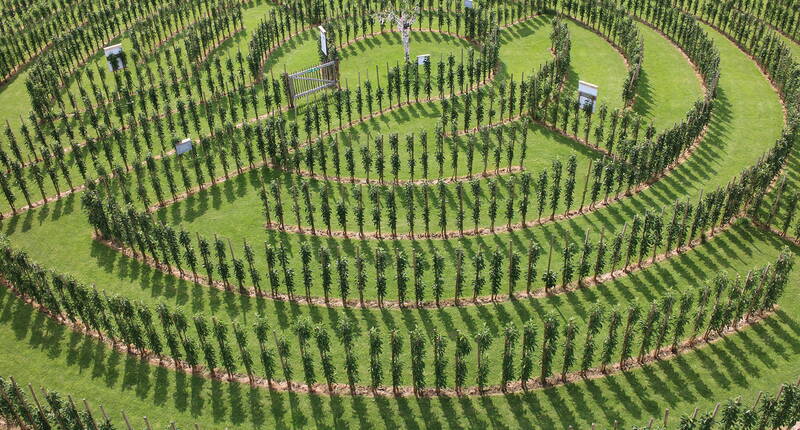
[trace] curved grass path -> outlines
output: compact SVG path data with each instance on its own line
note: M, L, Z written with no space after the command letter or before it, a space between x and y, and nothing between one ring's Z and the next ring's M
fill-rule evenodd
M657 300L671 290L678 294L683 291L694 291L720 272L744 276L747 271L775 260L781 244L778 239L742 221L692 250L613 281L565 294L545 298L527 299L488 305L458 308L389 310L328 308L246 297L233 293L227 293L175 279L145 265L120 257L118 262L107 260L107 268L126 278L117 280L112 286L101 281L110 274L99 272L92 277L98 287L153 306L161 302L179 306L189 315L200 313L228 322L236 320L245 325L251 324L258 313L265 316L273 329L291 331L292 323L304 315L327 326L334 326L341 316L348 315L355 319L362 333L374 325L384 332L396 327L403 332L419 327L430 334L435 326L450 335L457 328L473 333L484 324L493 332L498 333L510 321L518 326L532 318L536 320L547 312L555 312L563 321L574 316L581 325L594 303L601 303L607 308L616 305L624 307L635 301L644 306ZM503 345L494 343L488 353L492 356L499 356ZM98 244L97 253L113 256L117 254ZM789 302L781 302L787 312L795 306ZM361 338L355 344L366 348L366 338ZM342 354L341 346L334 345L334 354ZM497 384L499 376L495 373L489 381ZM48 267L51 261L38 261ZM251 348L257 345L251 335ZM583 335L578 335L578 341L582 342ZM302 370L296 367L296 375ZM340 381L345 375L337 375Z
M791 288L781 302L782 309L773 318L709 347L650 367L598 380L501 398L427 399L383 399L372 403L362 399L270 393L241 386L200 380L139 363L49 322L3 290L0 295L0 374L14 374L20 383L48 381L46 386L79 397L111 399L102 403L113 411L123 409L130 415L146 415L161 426L175 418L186 427L197 420L205 428L294 426L373 427L499 426L554 427L567 422L583 428L595 421L604 425L616 419L630 425L645 421L670 406L674 416L692 411L694 407L710 408L715 399L732 397L746 390L773 389L778 383L795 378L799 368L794 358L800 351L800 308L797 288ZM695 197L701 184L708 189L725 183L772 145L780 130L780 109L776 97L752 63L717 33L710 31L722 54L721 102L717 107L710 132L695 156L649 191L587 216L486 240L491 245L513 238L526 242L530 234L542 237L569 230L582 237L581 231L605 225L612 229L643 207L670 203L675 197ZM255 302L233 295L218 293L165 276L93 244L76 195L4 222L1 229L10 234L14 246L26 248L39 263L150 304L164 300L225 319L245 320L261 310L276 324L285 327L297 314L309 314L324 321L335 321L344 311L286 306L269 301ZM668 285L678 290L700 285L706 275L722 270L741 272L774 259L781 241L743 223L695 250L622 279L563 297L506 304L472 310L353 312L363 324L380 326L474 328L485 321L495 333L505 321L518 321L552 309L565 317L585 315L591 302L608 304L655 300ZM236 182L220 185L219 201L238 188ZM758 129L747 128L748 119L757 119ZM484 246L481 238L466 246ZM48 242L64 244L55 249L46 246ZM790 286L799 280L795 272ZM489 355L497 356L497 344Z
M649 26L639 22L638 27L639 31L643 38L645 54L636 98L633 107L634 111L646 117L649 121L653 122L657 130L663 130L683 120L686 114L692 107L693 102L701 96L702 92L701 83L691 67L687 57L668 39Z
M247 302L248 300L244 298L238 297L234 295L230 296L222 294L221 295L228 298L220 301L218 296L216 304L214 299L215 293L210 293L211 298L209 301L209 307L212 308L219 307L221 303L225 302L226 305L234 304L238 301L243 302ZM167 290L162 290L158 284L162 283L161 277L157 274L153 274L154 278L159 276L159 279L154 279L153 284L155 288L151 291L150 295L154 294L157 296L161 294L160 291L165 291ZM104 285L103 278L102 276L89 276L86 280L93 280L101 285ZM120 289L117 282L114 286L114 291L123 292L130 297L135 297L138 295L129 295L130 293L124 289ZM194 297L195 301L203 295L202 287L196 286L192 286L193 289L196 290L200 287L200 295ZM231 317L236 318L239 312L233 309L228 309L228 313L232 312ZM69 231L69 229L65 230L61 228L65 225L69 225L69 223L63 223L59 222L58 228L55 230ZM479 309L474 312L480 314L485 313L486 309ZM78 271L82 274L86 275L86 269L89 269L91 267L86 267L86 268ZM131 284L135 285L137 280L141 280L134 276L133 283ZM50 262L56 263L51 260L49 261L44 261L50 268ZM204 305L199 308L195 308L192 310L198 311L204 308ZM126 258L119 256L120 261L124 261ZM127 267L130 262L126 262L123 267ZM127 273L127 269L119 269L124 272ZM92 252L99 252L95 247ZM247 309L247 303L244 303L244 308ZM256 308L260 308L260 304L253 307ZM91 266L93 262L89 261L89 266ZM57 232L53 231L49 233L55 234ZM711 274L715 271L712 267ZM287 324L285 322L281 325L285 326ZM74 265L71 269L75 271ZM118 273L117 276L121 275L123 273ZM193 301L192 306L196 305ZM147 269L143 269L143 271L147 271ZM88 273L92 273L91 269ZM131 265L136 267L136 264ZM111 280L110 286L113 282ZM575 312L576 314L582 312ZM54 224L53 227L57 227ZM143 299L147 299L144 296ZM80 255L78 254L72 254L75 255ZM80 214L76 216L81 216ZM108 262L106 260L106 265ZM523 317L519 319L524 319ZM746 270L746 268L743 269Z
M394 125L406 130L413 125L408 122L415 122L421 121L426 124L440 117L440 113L438 103L418 103L379 116L355 127L351 127L346 134L345 142L352 139L355 132L369 133L382 130L384 125L398 121ZM592 57L596 61L601 60L603 64L603 69L610 70L623 67L622 56L612 48L598 35L568 20L581 42L580 48L572 48L578 58ZM547 27L543 26L552 20L549 16L544 16L531 19L521 23L511 25L508 29L514 29L514 34L505 36L513 45L516 38L526 43L538 40L547 41ZM298 37L301 42L289 42L275 52L270 61L280 61L287 51L295 53L292 58L298 57L305 58L313 56L307 48L309 32L304 32ZM386 49L387 45L398 45L397 34L386 34L368 38L353 45L348 49L365 49L365 45L378 49ZM570 148L561 149L565 157L576 146L568 140L546 130L543 134L531 136L530 140L544 144L545 150L559 149L559 145L551 146L553 140L559 143L567 143ZM431 40L445 41L462 45L466 45L464 41L444 35L434 33L423 32L414 34L420 43L430 45ZM577 59L573 66L578 68L571 73L571 85L576 85L577 80L576 73L592 72L597 69L597 65L585 61L582 65ZM691 70L688 61L684 60L672 65L665 73L678 75L685 74ZM533 70L532 63L527 60L522 62L516 61L507 64L502 67L518 67L525 63L521 70ZM531 167L546 167L547 163L551 157L537 153L536 162ZM44 185L46 194L51 198L55 198L55 189L47 180ZM668 44L664 48L668 49L667 54L679 55L678 49ZM662 113L667 119L678 113L666 111ZM70 166L74 178L79 174L75 166ZM583 181L579 181L578 194L582 191ZM502 68L499 77L508 76ZM245 26L252 25L252 18L245 22ZM691 98L687 97L684 101L687 105L691 103ZM359 62L364 62L364 55L359 55ZM612 102L613 94L608 94L608 101ZM371 54L365 56L366 60L375 56ZM697 82L687 82L688 84L696 86ZM533 130L541 130L540 127L533 126ZM160 146L156 145L155 151L159 152ZM345 60L345 75L348 74ZM9 212L9 208L5 208L2 212ZM579 154L586 151L579 149ZM464 165L463 156L460 164ZM619 74L625 74L623 69ZM535 33L532 29L539 29ZM654 53L659 54L659 50Z
M676 198L695 197L701 187L709 189L725 183L757 159L761 152L772 145L780 131L780 107L777 97L752 63L726 39L712 32L723 55L723 64L732 70L723 76L720 89L723 99L712 120L711 131L693 156L677 169L646 191L585 216L535 227L515 233L503 233L492 237L465 239L446 243L442 241L419 242L424 248L439 247L443 255L451 255L457 242L469 254L479 247L492 249L513 240L521 246L534 239L545 245L550 237L560 239L564 233L583 238L586 228L596 237L601 227L610 230L618 228L635 214L648 208L671 204ZM104 261L90 261L96 246L91 243L90 233L80 209L78 197L74 196L8 221L3 227L14 242L28 249L35 259L54 263L54 269L70 272L87 280L96 278L87 275L102 272ZM242 236L254 243L262 242L241 221L246 218L259 225L264 221L257 206L242 207L228 218L226 203L251 187L242 176L213 188L201 202L192 220L184 219L189 229L210 236L216 233L232 239L239 250ZM342 241L312 238L302 235L269 233L292 243L292 249L297 250L301 240L342 245ZM54 250L36 247L46 238L59 240L62 246ZM747 119L759 117L773 125L755 128L745 126ZM184 212L180 203L164 211L175 219ZM68 210L70 214L54 223L45 221L52 214L58 214ZM74 262L74 255L84 255L87 260ZM732 101L726 94L735 91L739 96ZM760 103L750 103L760 95L767 101ZM105 282L99 277L98 283L113 283L113 275ZM452 296L449 283L444 296ZM202 223L203 218L212 219L214 223ZM320 288L316 286L315 294L321 296ZM407 248L410 241L399 241Z
M376 246L391 248L394 243L404 247L409 255L412 245L428 249L437 248L445 257L452 256L456 247L464 247L469 257L479 249L492 250L513 241L521 254L532 239L544 245L552 239L560 243L565 234L577 241L589 230L591 240L596 241L602 228L608 231L618 230L636 214L673 204L676 199L696 199L701 190L711 191L725 184L754 162L773 145L781 130L781 106L777 95L755 65L729 41L714 31L709 30L721 52L724 71L719 87L720 99L714 112L708 132L698 148L689 159L645 191L584 216L548 223L512 233L499 233L495 236L464 238L449 241L433 240L421 240L414 245L408 240L394 241L368 241L366 246L373 251ZM171 206L161 212L164 220L211 237L215 233L232 239L235 246L240 249L243 238L248 238L251 243L262 243L252 235L254 224L263 225L264 218L256 215L260 210L256 194L248 185L249 180L237 177L233 184L225 183L194 199ZM267 232L267 237L272 241L287 241L296 253L302 241L309 241L313 244L336 245L351 257L355 246L361 246L358 241L315 237L304 235ZM408 231L402 210L398 218L398 231ZM452 296L452 285L446 285L445 297ZM448 230L456 229L455 221L451 220ZM555 255L554 266L559 267L560 257ZM488 225L485 214L481 226ZM750 127L756 120L760 127ZM472 228L471 221L467 219L466 226ZM319 287L315 295L322 296ZM240 201L239 196L250 196ZM213 218L213 223L203 222ZM438 228L432 221L434 231Z
M23 68L8 85L1 88L0 95L0 118L7 119L16 132L21 124L20 116L27 119L31 106L25 86L25 80L28 75L28 70ZM247 29L255 28L263 15L268 13L274 6L268 0L242 1L243 19L245 30L228 40L210 54L211 57L218 56L222 58L236 53L238 48L246 55L249 50L249 33ZM156 58L149 58L146 63L154 67L157 61L162 61L162 68L167 66L160 54L164 49L181 48L183 59L187 59L183 42L187 32L183 29L176 34L164 41L163 45L156 49L160 55ZM82 69L108 68L102 48L90 57ZM133 46L127 31L114 39L111 43L122 43L125 48ZM93 99L88 77L84 76L83 83L84 87ZM78 86L76 81L73 77L69 90L78 95ZM84 104L80 97L76 95L76 102L80 109ZM108 75L109 84L113 89L113 79ZM21 148L26 156L29 152L27 148ZM208 90L207 83L203 82L204 89ZM65 103L68 108L70 103Z
M360 398L271 393L241 385L209 381L142 364L138 360L111 351L93 340L72 333L36 313L4 291L0 292L0 359L0 372L13 373L20 383L47 381L48 388L91 399L100 399L108 409L123 410L130 416L147 416L160 426L175 418L184 427L199 421L206 429L237 425L251 428L277 425L345 427L349 425L366 425L380 427L446 425L474 426L479 425L537 426L550 427L564 423L583 428L595 422L607 427L615 419L628 426L662 415L664 407L670 407L674 418L683 413L691 413L694 407L711 409L716 399L733 397L745 391L772 390L778 383L796 378L798 368L793 358L800 352L800 322L797 316L798 291L793 287L780 303L782 307L774 317L719 342L675 359L601 379L519 395L479 398L396 399L388 398L369 401ZM774 237L768 235L765 248L775 248Z

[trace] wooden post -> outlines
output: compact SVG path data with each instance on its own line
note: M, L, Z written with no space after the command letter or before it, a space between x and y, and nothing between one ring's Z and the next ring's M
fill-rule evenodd
M66 429L68 427L66 427L59 410L55 408L51 408L55 414L58 421L62 428ZM44 387L40 387L40 389L42 393L45 397L46 400L47 398L47 393Z
M21 391L16 383L14 378L10 377L14 391L21 400L23 400L22 392ZM22 408L25 413L27 417L29 422L34 422L30 411L24 401L21 404ZM22 426L26 428L28 426Z
M582 195L581 202L579 210L579 213L582 213L585 202L585 198L587 193L589 181L592 173L593 159L589 159L589 165L586 178L585 183L584 189ZM568 212L569 208L567 208Z
M760 401L763 394L763 391L760 391L757 396L753 405L753 409L755 409Z
M13 407L11 411L13 418L21 428L25 428L23 421L17 414ZM0 394L6 403L10 405L13 405L7 394L6 390L2 389L1 391L0 389ZM8 422L7 422L6 425L9 429L12 423Z
M105 410L102 405L99 405L99 408L103 416L106 423L110 422L110 420Z
M145 416L144 415L143 419L145 423L146 427L147 430L152 430L152 428L147 417Z
M784 385L781 385L780 389L779 390L776 395L775 399L776 403L780 398L784 389Z
M133 430L125 413L122 411L121 413L125 422L126 426L128 430Z
M39 401L31 384L29 382L28 386L35 404L36 404L38 411L39 414L43 421L46 422L48 421L44 413L44 411Z
M86 399L82 399L86 412L89 417L91 423L94 430L97 430L97 426L95 420L91 411L88 403Z
M284 72L281 77L283 81L284 87L287 97L287 102L290 109L295 109L293 93L291 81L287 72Z
M71 395L68 394L67 396L69 403L72 408L76 413L76 418L78 422L78 425L82 428L86 428L82 422L82 421L79 416L77 409Z
M668 426L668 421L669 419L670 409L666 407L664 415L663 424L665 428Z

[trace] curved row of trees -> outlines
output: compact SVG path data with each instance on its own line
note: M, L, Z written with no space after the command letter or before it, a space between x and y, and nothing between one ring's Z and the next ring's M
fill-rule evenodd
M469 274L463 251L457 252L451 266L445 266L441 255L417 251L407 254L400 246L393 256L380 246L373 250L361 248L355 256L357 285L351 287L348 256L335 248L321 248L315 253L307 249L298 252L283 245L276 247L266 243L266 264L259 263L252 248L245 243L244 259L237 259L229 242L217 237L213 241L181 231L156 221L147 212L139 213L132 206L118 203L110 191L99 188L86 192L82 200L90 223L102 238L113 242L141 256L148 255L168 268L176 267L181 273L190 270L194 277L204 272L208 283L219 278L227 290L233 284L244 290L248 281L260 295L268 283L273 296L284 293L292 299L296 292L294 271L302 272L306 299L310 301L311 281L317 271L322 277L322 287L327 302L338 269L340 299L346 304L351 297L348 293L357 290L361 304L372 273L376 273L373 286L380 305L388 292L388 268L395 267L396 294L401 304L411 297L412 285L416 304L420 304L432 295L437 304L442 298L445 271L456 275L453 279L456 302L471 292L474 299L483 294L486 283L485 270L489 270L491 298L506 292L511 296L519 291L517 284L523 278L528 294L539 276L546 289L601 275L608 269L627 268L635 261L638 265L661 250L665 252L680 249L710 229L730 223L744 210L757 212L761 209L770 185L793 147L793 139L787 136L754 167L745 171L727 186L708 193L694 204L679 201L669 210L648 210L636 216L618 232L603 232L595 242L588 237L564 239L554 252L563 256L559 266L552 267L553 244L530 243L525 250L512 246L477 252L472 257L473 274ZM335 216L346 230L348 206L330 201L326 188L321 188L321 226L310 233L324 234L323 225L330 229ZM263 189L261 195L268 221L277 228L285 228L284 205L279 188ZM299 223L302 205L310 225L314 228L315 208L308 185L295 188L290 202ZM382 205L383 200L378 193L372 208L373 221L385 214L395 221L400 205L414 220L413 199ZM445 192L439 205L440 219L447 221L447 206L459 207L455 218L464 220L463 204L449 202ZM359 205L353 215L361 223L367 215L364 207ZM548 257L547 270L542 272L537 263L546 250ZM429 289L425 286L426 270L433 267L433 283ZM488 200L490 214L499 209L496 200ZM480 210L480 193L471 206ZM406 189L398 187L402 199ZM393 186L389 197L396 198ZM413 282L409 282L409 273L413 274Z
M2 5L2 18L0 22L0 84L4 84L20 70L24 64L33 59L49 46L53 40L63 36L76 28L86 24L91 12L95 12L108 6L108 3L100 2L79 1L68 4L56 1L48 1L24 5L11 2Z
M670 351L675 353L701 339L706 341L772 310L784 292L793 263L792 253L785 249L774 263L749 273L745 279L731 279L721 273L709 285L677 295L670 293L646 306L633 303L627 309L594 307L584 325L571 318L565 323L553 313L528 321L520 328L509 322L498 334L485 326L470 333L459 330L449 333L417 328L404 333L396 329L384 334L376 326L363 330L356 321L344 315L332 328L302 317L292 322L288 330L269 326L267 320L259 317L249 329L235 321L231 324L199 314L189 318L181 311L161 304L155 309L121 296L110 297L71 278L42 269L25 254L6 245L0 251L4 280L22 297L44 307L49 314L96 333L99 338L125 346L131 353L173 360L177 366L223 374L231 379L242 370L251 383L265 379L270 387L276 380L304 381L308 390L320 381L332 394L338 381L346 381L346 390L351 394L381 391L388 386L397 395L410 375L414 394L470 391L482 395L488 388L505 392L510 386L524 388L537 379L540 386L567 380L572 371L605 373L615 366L623 369L635 363L642 364ZM501 355L488 354L492 342L502 342ZM369 360L362 360L356 351L369 351ZM472 377L476 388L467 388ZM332 347L334 336L340 344ZM585 334L581 345L578 333ZM249 347L253 337L257 345ZM299 353L299 362L292 358Z
M143 8L141 4L132 3L124 8L109 4L95 12L88 13L85 25L76 27L54 41L53 47L37 57L26 78L25 85L37 118L47 118L51 110L52 102L61 100L62 89L66 87L77 68L107 42L128 29L135 23L144 20L153 15L168 17L164 11L185 8L185 2L156 2ZM180 14L170 15L170 23L176 25ZM205 0L193 0L199 4Z
M119 156L127 167L130 148L136 152L140 163L143 152L152 151L153 134L158 135L162 150L167 150L171 145L169 136L182 132L188 135L191 131L200 132L203 113L211 130L216 130L218 122L223 124L239 120L238 110L232 98L224 97L217 109L209 109L190 100L188 106L178 102L177 119L168 112L166 124L158 120L154 131L146 122L150 115L147 100L152 101L155 113L160 110L155 89L141 94L141 103L102 105L98 112L88 111L94 131L88 130L82 124L77 131L86 139L90 134L98 134L100 138L90 140L89 150L99 157L104 157L110 161L102 170L106 172L114 170ZM364 118L363 109L373 112L373 101L377 95L377 109L382 110L382 99L385 94L398 105L402 103L401 95L405 92L406 103L410 100L410 89L414 90L414 98L418 100L418 90L429 92L433 89L432 74L437 77L440 96L449 85L451 95L456 87L471 86L474 78L472 55L468 55L467 65L456 67L454 57L438 63L438 72L432 67L424 67L424 86L420 81L420 67L387 69L387 86L382 89L379 78L377 89L367 80L354 91L342 90L313 104L303 117L303 130L308 137L323 133L323 124L330 130L332 122L352 122L354 110L358 109L358 118ZM533 109L534 117L572 131L577 137L579 122L577 109L573 115L573 97L559 94L551 95L568 61L568 55L560 55L562 42L554 39L555 60L546 64L539 72L548 76L535 76L531 82L520 81L518 87L513 80L489 92L487 98L480 90L474 97L454 99L449 103L451 112L457 112L455 106L474 106L476 125L480 127L482 123L481 117L488 118L491 124L493 112L499 110L499 119L512 114L518 105L521 109L530 106L532 97L534 106L545 104L549 109ZM75 135L69 120L55 135L54 128L41 125L34 121L32 134L25 126L21 131L25 145L18 144L19 138L9 129L5 130L12 153L0 153L6 169L14 177L6 179L7 196L15 194L15 187L26 197L30 195L29 184L47 176L71 183L69 166L75 163L84 177L85 170L81 152L74 152L74 140L65 152L60 134ZM610 125L606 125L604 110L599 114L600 120L595 122L594 136L597 144L604 143L607 149L624 150L623 156L632 158L634 166L650 166L636 169L638 181L645 180L655 175L687 147L705 123L708 115L708 103L702 103L688 116L689 121L674 128L659 136L655 141L634 145L628 142L628 129L632 124L634 141L641 122L627 114L611 113ZM260 102L253 86L252 94L242 93L244 81L238 84L242 113L246 118L251 108L257 115ZM276 81L263 81L264 106L268 107L280 102L282 90ZM136 115L135 105L145 110L128 133L109 132L107 127L112 127L112 111L123 124ZM54 158L42 166L31 169L26 168L25 152L36 154L38 159ZM588 140L592 121L587 111L583 120L585 140ZM108 91L103 78L95 86L93 77L94 94L102 94ZM455 117L447 128L443 123L442 132L460 122ZM160 91L167 100L171 97L163 84ZM46 144L48 134L56 139L53 145ZM466 115L467 109L463 109L465 124L473 122ZM122 88L135 88L135 82L128 82ZM140 140L148 144L148 150L141 149ZM235 74L228 59L231 78ZM117 101L128 98L120 93ZM651 129L644 136L654 137ZM124 74L126 80L131 79L131 74ZM653 160L644 164L639 161L649 159ZM64 158L71 153L74 160ZM173 80L177 79L178 74L172 73ZM248 141L248 135L245 129L244 138ZM96 152L102 146L103 154ZM236 153L233 147L226 151ZM571 128L568 121L573 117ZM497 108L492 107L497 99ZM533 90L544 85L548 87Z
M0 377L0 415L7 423L44 429L48 428L113 430L117 428L100 405L100 414L85 401L82 405L77 405L70 395L65 396L57 392L41 389L43 404L35 391L27 391L12 378L6 379ZM726 430L737 429L750 430L758 428L777 428L788 427L800 420L800 385L790 382L781 385L775 397L768 393L759 396L753 405L749 406L742 401L741 397L730 399L723 404L718 404L714 411L690 415L686 414L680 417L678 426L669 426L668 414L662 423L643 426L634 426L632 430L664 430L668 428L678 428L682 430L705 429L719 429ZM149 427L151 423L144 417L145 425ZM128 418L122 410L123 419L128 422ZM174 422L169 428L175 429Z
M665 430L669 428L675 428L681 430L728 430L739 429L744 430L789 428L800 421L800 384L789 382L781 385L776 395L760 392L752 405L745 404L741 396L734 399L730 399L723 403L717 403L715 409L699 413L696 407L694 415L685 414L680 417L677 426L668 426L669 416L667 412L663 423L654 424L652 419L650 424L645 426L634 426L632 430Z

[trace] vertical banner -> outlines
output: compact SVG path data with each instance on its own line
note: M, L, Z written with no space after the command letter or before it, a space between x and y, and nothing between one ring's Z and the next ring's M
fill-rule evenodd
M318 27L318 28L320 32L320 39L321 49L324 55L328 56L327 43L326 34L326 30L321 26Z
M596 107L596 102L598 94L598 86L584 81L579 81L578 96L578 101L582 109L587 109L591 108L593 113Z

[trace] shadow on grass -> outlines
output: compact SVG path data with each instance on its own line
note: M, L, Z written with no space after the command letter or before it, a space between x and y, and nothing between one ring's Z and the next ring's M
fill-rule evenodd
M282 393L250 388L242 384L212 381L149 365L137 358L112 351L96 341L68 330L36 312L3 289L0 293L0 323L10 327L18 341L46 354L37 365L62 366L84 372L82 376L119 392L121 396L149 408L159 409L168 415L173 408L198 421L262 427L306 427L350 428L357 423L360 427L424 428L492 426L497 427L550 428L571 424L583 428L592 423L606 424L617 420L622 424L634 424L662 414L665 407L688 413L702 399L701 407L732 390L745 391L749 385L788 364L800 351L800 323L797 316L780 310L766 320L727 338L680 357L601 379L581 382L561 387L505 396L450 398L371 398Z

